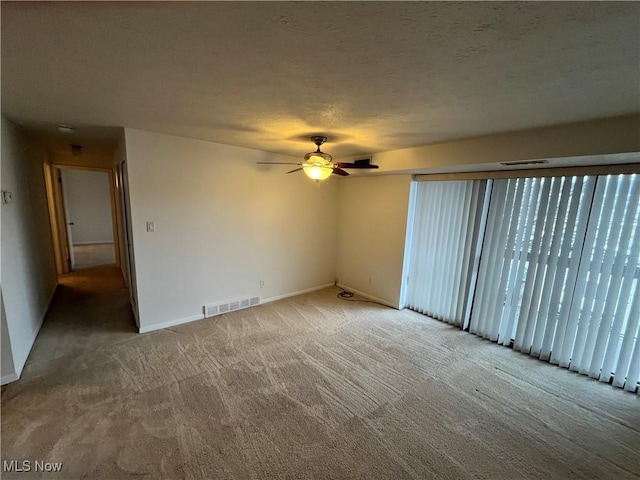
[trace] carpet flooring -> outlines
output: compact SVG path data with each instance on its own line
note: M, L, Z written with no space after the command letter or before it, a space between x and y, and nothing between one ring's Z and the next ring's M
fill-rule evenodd
M76 270L97 266L111 264L115 264L115 250L114 243L98 243L94 244L73 245L75 263L73 268Z
M2 460L62 462L61 472L4 473L2 478L121 479L350 479L628 479L640 477L640 403L637 396L509 350L411 311L398 311L372 303L350 302L336 298L337 289L328 289L144 335L137 335L127 302L127 293L115 268L105 267L65 275L20 380L5 387L2 394Z

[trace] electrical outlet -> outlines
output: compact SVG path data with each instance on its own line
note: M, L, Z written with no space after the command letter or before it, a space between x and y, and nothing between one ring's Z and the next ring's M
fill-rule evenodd
M266 285L266 281L264 280L260 280L260 288L264 288Z

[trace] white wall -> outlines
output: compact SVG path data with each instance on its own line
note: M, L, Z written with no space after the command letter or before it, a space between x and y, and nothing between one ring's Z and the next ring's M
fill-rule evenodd
M110 243L114 241L109 180L108 172L70 169L62 169L62 177L68 216L67 221L75 224L71 227L73 244Z
M411 178L410 175L385 175L342 179L339 186L339 223L337 275L342 286L373 297L397 308L400 306L401 287Z
M172 323L200 318L204 304L259 292L264 300L334 283L337 230L337 178L317 185L301 173L286 176L287 166L257 166L256 161L299 161L299 159L265 152L131 129L125 129L134 251L141 332L164 327ZM155 221L155 233L146 232L146 221ZM266 286L260 289L260 280L265 280Z
M550 166L595 165L610 163L626 163L637 162L640 149L640 115L624 116L528 130L505 133L377 153L373 155L374 162L380 166L380 172L403 172L420 173L473 171L512 168L499 166L499 162L519 161L537 159L550 159Z
M6 316L6 324L11 345L15 373L19 376L38 332L56 286L57 281L45 189L43 165L47 153L31 145L12 123L2 117L1 124L1 189L13 193L13 202L1 207L1 265L2 293Z

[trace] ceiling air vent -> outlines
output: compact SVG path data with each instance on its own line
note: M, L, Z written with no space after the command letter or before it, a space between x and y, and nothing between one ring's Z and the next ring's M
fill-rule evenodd
M526 161L520 161L502 162L499 163L503 166L523 166L534 165L547 164L549 160L528 160Z

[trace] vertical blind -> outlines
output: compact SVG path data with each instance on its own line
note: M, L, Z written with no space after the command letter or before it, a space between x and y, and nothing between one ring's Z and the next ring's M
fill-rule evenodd
M640 175L621 175L598 177L571 305L565 329L558 334L559 341L551 356L552 362L606 382L614 378L614 384L629 390L636 390L638 381L639 346L638 331L640 313L638 292L640 240Z
M420 290L419 286L412 283L414 271L420 271L419 279L432 279L431 284L424 283L420 298L424 301L418 309L408 301L410 307L451 322L451 317L432 314L439 298L448 299L447 295L439 297L436 280L442 275L432 262L442 262L474 272L472 255L463 248L457 253L451 237L457 233L464 237L463 246L481 241L480 262L476 280L460 290L460 295L467 295L471 308L469 326L470 332L550 362L632 391L637 391L640 369L640 284L640 175L626 175L496 179L489 183L488 208L476 207L469 224L487 223L483 239L481 228L472 234L477 240L469 239L469 230L461 233L457 222L434 223L432 210L419 206L420 197L416 197L416 223L420 212L420 226L429 230L428 239L444 239L452 250L444 257L425 240L421 250L412 243L409 289ZM435 256L419 270L413 263L420 262L423 250ZM464 268L448 258L456 255L467 264ZM454 323L464 326L456 316ZM431 229L445 229L437 233ZM423 182L434 185L441 182Z
M553 336L558 320L569 311L572 296L566 294L568 286L574 284L582 246L580 239L584 236L596 177L554 177L499 180L494 181L492 197L487 224L487 232L480 265L479 280L470 323L470 332L543 358L549 358Z
M415 199L414 221L409 258L416 261L409 261L409 280L404 303L410 308L438 319L457 325L463 325L471 281L472 266L475 253L486 183L484 180L467 181L419 182L413 184Z

